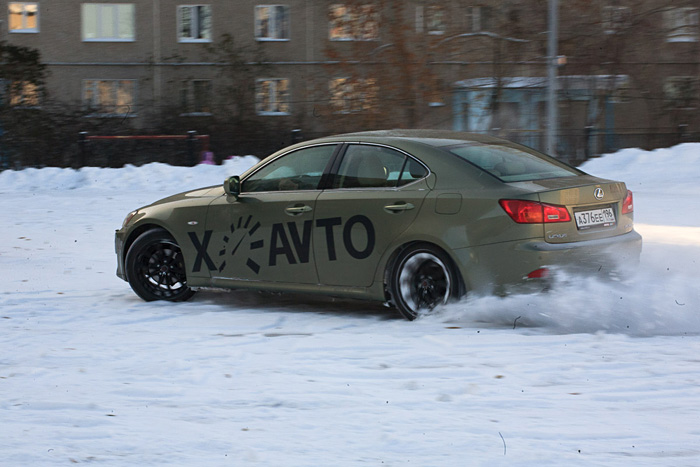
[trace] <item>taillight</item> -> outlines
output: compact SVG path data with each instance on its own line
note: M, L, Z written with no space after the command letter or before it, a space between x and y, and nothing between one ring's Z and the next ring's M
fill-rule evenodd
M565 206L547 204L533 201L519 200L511 200L505 199L498 202L509 216L517 223L530 224L568 222L572 219L569 212Z
M549 269L547 268L540 268L531 272L524 277L527 279L541 279L548 278L549 276Z
M633 196L632 192L628 189L627 194L627 195L623 202L622 209L622 214L626 214L633 213L634 209L633 202Z

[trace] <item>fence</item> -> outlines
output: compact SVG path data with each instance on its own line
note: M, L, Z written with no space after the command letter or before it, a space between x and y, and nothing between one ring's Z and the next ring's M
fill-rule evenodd
M93 135L84 132L80 133L75 148L61 166L74 166L121 167L126 164L141 165L152 162L159 162L175 165L190 166L199 162L204 151L213 151L220 160L232 154L253 154L261 158L287 145L325 135L318 133L303 133L299 129L288 132L277 132L266 139L254 138L231 140L226 137L226 145L212 141L209 135L200 135L195 131L179 135L121 135L117 136ZM558 152L559 158L577 166L592 157L630 147L634 147L648 150L676 145L680 143L700 141L700 133L687 132L685 126L677 129L666 129L662 132L632 129L609 132L591 129L577 130L562 129L558 136ZM55 165L39 157L22 157L23 148L31 142L14 147L0 143L0 170ZM500 130L491 132L495 135L535 148L543 148L544 137L541 131Z
M213 159L212 144L209 135L200 135L195 131L190 131L185 135L154 135L112 136L90 135L82 131L79 136L79 154L75 166L95 166L120 167L126 164L140 165L151 162L162 162L174 165L194 165L201 161L204 153L208 153ZM258 141L242 140L233 153L237 155L252 154L262 157L286 146L303 140L302 132L297 128L286 134L275 134L276 137ZM217 158L222 159L229 155L221 144L222 153ZM323 136L314 134L310 138ZM251 145L258 149L251 151Z
M209 151L210 141L209 135L199 135L193 130L184 135L90 135L85 132L79 133L79 166L95 166L120 167L126 164L139 165L150 162L162 162L174 165L196 165L200 160L201 154Z

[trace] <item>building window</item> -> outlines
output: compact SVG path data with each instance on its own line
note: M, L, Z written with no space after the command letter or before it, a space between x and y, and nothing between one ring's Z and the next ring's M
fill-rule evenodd
M353 5L339 4L332 4L329 9L329 39L335 41L367 41L378 40L379 36L379 13L376 5L372 4Z
M179 42L210 42L212 37L211 14L211 5L182 5L178 7L178 38Z
M26 81L14 81L9 84L9 102L12 107L38 107L40 104L40 89L37 84Z
M82 6L82 36L84 41L107 41L111 42L120 41L134 41L135 37L135 13L133 4L113 4L91 3L84 3Z
M261 41L290 40L290 23L289 6L285 5L260 5L255 7L255 31L256 39Z
M687 7L683 8L672 8L664 11L664 23L668 33L667 37L668 42L698 42L698 9Z
M466 16L467 26L467 30L470 32L487 32L493 30L492 19L493 15L491 7L485 6L477 6L473 7L468 7Z
M136 80L85 80L83 83L83 100L85 109L94 116L115 117L135 116L134 104L135 100L136 84Z
M602 21L603 29L606 34L614 34L629 26L630 16L630 8L622 6L604 6L602 12Z
M272 79L258 79L256 82L256 110L258 115L289 115L290 111L289 94L290 79L278 78Z
M429 34L441 35L445 33L447 29L447 14L444 5L429 5L427 6L418 6L416 10L416 28L417 32L421 33L425 31Z
M372 79L337 78L330 81L330 103L334 112L344 114L376 111L377 89L376 80Z
M39 7L37 2L9 2L8 7L9 21L9 31L12 33L35 33L39 32Z
M664 94L668 105L674 108L681 109L695 109L697 105L698 79L692 76L668 77L664 84Z
M182 82L181 95L181 106L184 115L199 116L207 116L212 114L212 82L209 80L187 80Z

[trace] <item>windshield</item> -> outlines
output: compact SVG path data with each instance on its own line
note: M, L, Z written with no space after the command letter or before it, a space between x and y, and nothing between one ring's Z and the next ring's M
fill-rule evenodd
M445 148L452 153L506 182L528 181L554 178L581 176L583 173L551 157L523 147L500 144L466 143L467 144Z

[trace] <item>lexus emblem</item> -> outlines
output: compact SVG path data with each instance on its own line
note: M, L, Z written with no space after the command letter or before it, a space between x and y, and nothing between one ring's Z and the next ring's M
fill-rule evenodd
M601 188L599 187L594 190L594 197L598 200L602 200L604 197L604 190Z

